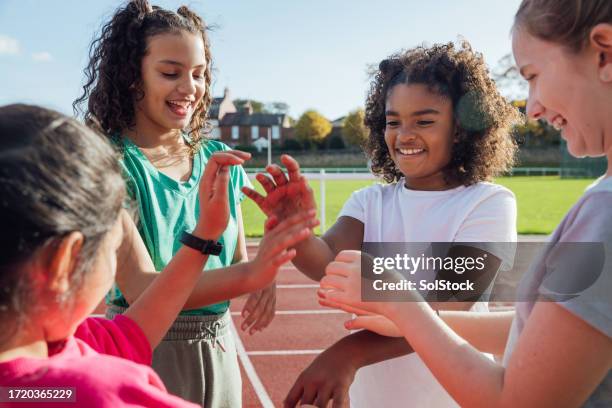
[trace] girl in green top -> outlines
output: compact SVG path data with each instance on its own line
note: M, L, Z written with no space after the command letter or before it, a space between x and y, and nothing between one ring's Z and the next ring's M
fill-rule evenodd
M207 110L210 104L211 58L205 25L201 18L184 6L173 12L151 5L145 0L134 0L118 10L92 44L84 93L75 103L75 109L87 101L84 116L87 123L98 127L113 140L123 154L122 163L130 195L138 205L138 221L126 259L118 268L115 291L109 297L108 316L120 313L144 291L157 274L147 272L146 264L152 261L156 271L163 270L180 246L179 237L182 232L192 230L199 215L197 187L209 157L215 152L229 149L225 144L203 138ZM224 246L219 257L210 256L205 269L239 268L245 272L238 280L231 274L224 280L210 281L204 273L181 314L154 354L153 365L171 392L208 407L223 406L241 406L241 384L235 349L229 329L228 299L253 291L249 276L258 265L232 265L248 262L240 205L242 198L241 188L250 184L242 167L236 165L230 172L229 192L230 218L227 228L219 240ZM243 312L246 317L242 327L252 333L267 326L274 315L276 289L273 285L251 295ZM137 256L143 240L150 258Z

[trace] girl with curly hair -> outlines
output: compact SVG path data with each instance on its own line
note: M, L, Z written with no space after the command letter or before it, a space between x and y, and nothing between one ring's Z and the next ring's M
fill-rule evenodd
M321 239L313 236L298 245L294 265L311 278L320 280L342 250L360 250L365 242L516 242L516 205L513 193L503 187L490 182L493 177L510 169L517 148L510 133L511 127L521 116L499 93L489 75L482 57L465 42L458 46L446 44L414 48L394 55L381 62L373 80L366 104L365 123L370 132L366 148L373 172L386 181L355 192L345 204L336 223ZM350 384L356 379L350 390L351 405L357 407L385 406L453 406L454 402L431 374L423 362L403 339L385 337L362 330L345 337L318 356L300 376L287 396L286 405L292 407L299 401L324 407L331 398L336 406L341 406ZM267 215L281 219L293 212L314 207L314 201L295 161L286 156L282 159L289 173L288 180L279 166L270 166L268 170L275 182L261 175L257 176L268 194L264 197L249 189L243 189ZM487 310L485 302L440 304L440 308ZM494 274L506 258L495 252L490 267ZM411 381L406 382L399 373L411 372Z
M527 114L534 119L542 119L559 129L572 156L607 157L607 172L592 184L570 210L549 238L546 250L536 258L520 282L514 311L483 316L458 312L443 312L438 315L414 293L412 300L402 303L361 302L359 261L354 253L343 253L344 260L322 280L322 285L332 282L333 289L322 292L328 302L344 307L364 309L379 315L357 317L353 325L404 338L408 341L449 394L463 407L612 407L612 197L612 121L609 110L612 99L612 3L608 0L523 0L516 14L512 35L513 53L520 73L529 83ZM480 350L503 354L503 360L497 363L484 359ZM409 384L413 380L404 371L403 382Z
M184 5L175 12L151 5L145 0L133 0L117 11L91 45L89 63L85 71L87 78L83 95L75 101L74 107L84 112L85 122L107 135L119 149L130 196L138 205L138 233L133 239L143 241L157 271L162 270L171 260L180 246L181 232L192 230L199 215L197 186L212 154L230 149L224 143L206 139L206 119L211 100L211 54L205 24L201 18ZM214 286L204 275L185 305L184 310L154 353L153 366L171 392L208 407L241 405L241 383L235 348L230 331L229 299L253 290L248 278L220 281ZM231 269L248 260L240 204L243 197L239 189L250 184L241 165L230 170L229 194L231 215L228 225L219 241L223 248L219 254L208 259L205 270ZM107 316L111 317L124 311L155 279L156 273L143 268L134 255L119 265L116 288L108 300ZM269 287L253 292L245 304L243 330L249 329L251 334L267 326L275 314L275 286L273 282Z
M183 246L150 286L124 313L111 320L97 317L89 317L113 284L116 267L120 265L125 234L131 234L131 220L123 206L126 192L116 152L106 139L82 124L59 113L35 106L11 105L0 107L0 213L0 303L0 385L3 389L2 406L49 406L52 397L51 406L96 407L199 407L170 394L150 366L153 349L162 339L199 281L204 264L211 255ZM199 202L201 216L192 232L200 238L216 240L223 232L230 217L228 190L230 166L241 164L250 156L245 152L225 151L212 154L197 190L202 198ZM257 262L263 266L249 270L250 279L260 288L274 279L280 265L289 260L295 253L286 249L309 233L303 216L298 215L283 226L268 234L266 256ZM227 271L211 271L210 281L226 279Z

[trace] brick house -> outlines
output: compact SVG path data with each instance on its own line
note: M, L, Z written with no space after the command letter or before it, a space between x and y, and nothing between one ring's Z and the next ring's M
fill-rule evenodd
M244 146L249 146L262 137L266 140L269 133L273 144L282 144L285 140L293 137L293 129L290 122L289 116L285 114L263 113L254 113L252 107L249 103L239 110L235 106L231 100L229 91L226 87L223 97L213 99L209 112L209 120L213 126L212 137L218 139L231 146L241 145Z

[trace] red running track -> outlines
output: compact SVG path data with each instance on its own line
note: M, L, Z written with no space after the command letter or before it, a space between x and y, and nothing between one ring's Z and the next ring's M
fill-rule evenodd
M252 336L239 330L243 319L239 316L247 296L232 300L231 307L234 323L245 353L240 353L241 348L238 344L243 385L243 407L282 407L282 403L287 393L302 370L308 366L318 353L348 333L342 323L350 318L348 314L322 307L317 303L316 292L317 283L304 276L289 263L281 269L277 278L277 293L276 316L270 326ZM255 257L257 246L251 243L248 247L249 260Z

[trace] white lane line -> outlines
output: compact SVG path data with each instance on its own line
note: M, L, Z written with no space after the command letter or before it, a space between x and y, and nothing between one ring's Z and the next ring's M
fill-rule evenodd
M230 321L230 329L234 338L238 355L249 380L255 391L263 407L264 408L275 408L259 377L246 352L243 344L232 321Z
M334 309L327 310L323 309L321 310L277 310L276 313L278 315L303 315L316 314L314 315L323 314L349 314L340 310L332 310ZM231 316L241 316L241 312L231 312Z
M275 286L278 289L295 289L314 288L319 288L320 284L280 284Z
M289 355L317 355L324 351L323 348L319 350L282 350L260 351L252 351L246 352L250 356L266 356Z

